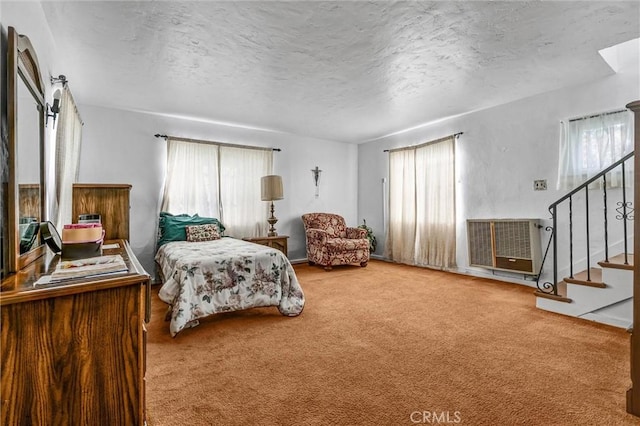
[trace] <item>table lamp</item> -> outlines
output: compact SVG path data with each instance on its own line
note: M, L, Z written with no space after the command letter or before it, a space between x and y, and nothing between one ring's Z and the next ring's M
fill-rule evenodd
M268 175L261 178L261 197L262 201L271 201L270 210L270 215L267 221L270 225L268 235L269 237L278 235L274 226L278 220L274 214L274 200L279 200L283 199L283 185L281 176L277 175Z

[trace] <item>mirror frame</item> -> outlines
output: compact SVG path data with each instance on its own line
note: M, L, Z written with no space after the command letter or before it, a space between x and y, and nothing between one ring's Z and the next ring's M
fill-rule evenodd
M5 270L10 274L18 271L45 253L45 246L40 239L40 244L27 253L20 254L19 240L19 195L17 177L17 153L18 149L17 130L17 96L18 78L21 78L36 102L39 113L39 153L40 175L40 222L47 221L45 157L45 90L36 54L34 49L28 37L20 34L11 25L8 29L7 64L7 108L8 130L9 168L8 199L8 264Z

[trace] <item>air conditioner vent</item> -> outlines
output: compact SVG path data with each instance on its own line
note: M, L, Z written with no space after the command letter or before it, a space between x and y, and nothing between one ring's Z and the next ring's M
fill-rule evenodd
M540 268L541 252L538 221L534 219L469 219L467 222L469 257L470 266L476 266L496 270L505 270L536 276Z
M519 221L499 222L494 222L495 236L496 256L503 257L511 257L525 259L531 259L531 247L530 224L528 221Z
M491 222L468 222L469 245L470 261L472 265L479 265L491 267L494 265L493 260L493 253L491 239Z

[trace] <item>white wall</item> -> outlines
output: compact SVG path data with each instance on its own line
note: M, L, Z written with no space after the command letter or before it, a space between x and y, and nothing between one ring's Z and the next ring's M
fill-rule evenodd
M459 271L482 275L484 271L468 268L466 218L550 218L547 207L565 193L555 190L557 175L559 132L561 120L583 115L622 108L629 102L640 99L640 83L637 64L629 69L592 83L550 92L504 105L460 116L405 133L359 145L358 156L359 175L358 216L366 218L380 242L376 254L383 254L384 237L382 179L388 177L388 154L382 151L386 149L417 144L459 132L465 132L456 142L457 206L457 263ZM533 181L537 179L546 179L549 189L545 191L533 191ZM543 242L548 241L548 233L542 232ZM517 276L506 279L518 282Z
M357 145L321 140L288 134L245 129L198 121L84 105L78 105L84 122L79 181L85 183L131 183L130 244L148 273L155 274L153 258L155 249L157 217L159 212L164 181L166 156L166 141L154 137L155 133L230 143L281 148L281 152L274 153L274 173L282 175L285 199L275 202L276 228L280 235L289 235L289 258L295 261L306 258L304 231L300 216L305 212L323 211L334 212L344 216L348 224L357 225ZM311 171L316 165L322 170L319 197L315 199L315 189Z

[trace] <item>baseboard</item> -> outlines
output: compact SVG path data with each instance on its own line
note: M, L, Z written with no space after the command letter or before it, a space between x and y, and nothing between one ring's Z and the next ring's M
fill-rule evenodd
M632 321L625 320L617 318L605 316L606 315L600 315L596 313L590 313L577 317L579 318L588 320L609 325L620 328L628 329L632 325Z
M433 269L442 270L453 273L481 278L483 278L512 283L526 286L534 288L537 288L536 283L534 278L519 278L513 275L522 276L523 274L512 273L503 271L491 271L478 268L479 269L460 267L455 267L453 268L431 268ZM393 263L398 263L379 255L371 255L372 259ZM414 265L421 268L422 266ZM425 268L429 268L428 266L424 266Z
M533 288L537 288L535 277L531 276L531 278L519 278L510 274L509 272L499 271L477 270L470 268L458 267L449 271L451 272L458 273L464 275L472 276L517 284ZM516 274L514 275L522 276L522 274Z

